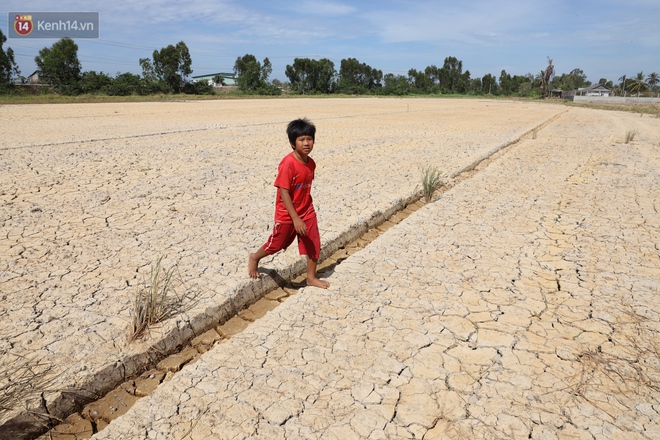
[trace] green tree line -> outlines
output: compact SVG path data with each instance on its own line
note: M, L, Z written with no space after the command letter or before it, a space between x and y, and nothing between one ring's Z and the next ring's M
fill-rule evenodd
M473 78L469 70L464 70L462 61L452 56L446 57L441 67L431 65L422 70L411 68L406 75L387 73L352 58L342 59L338 70L330 59L295 58L292 64L285 67L286 84L278 80L268 81L273 68L268 58L260 62L253 54L247 54L235 60L234 72L238 89L245 94L278 95L284 90L290 93L307 95L312 94L423 95L435 94L494 95L532 97L549 97L559 89L566 91L591 86L583 71L577 67L567 74L555 75L553 60L548 57L548 65L537 74L513 75L502 69L498 77L491 74ZM187 46L183 41L154 51L151 58L139 58L142 74L120 73L113 77L103 72L83 71L77 55L78 47L71 38L64 38L41 50L35 60L42 81L61 94L145 95L163 93L212 94L214 88L205 81L195 82L190 79L192 60ZM621 96L640 95L646 92L658 93L658 74L654 72L647 76L640 72L635 76L622 75L617 84L602 77L598 82ZM11 49L3 50L6 38L0 30L0 93L10 93L20 74Z
M71 38L62 38L49 47L43 48L35 58L40 82L47 84L57 93L65 95L90 94L100 94L125 96L134 94L143 95L162 93L176 93L207 94L213 92L213 87L205 82L194 82L190 81L192 59L185 43L181 42L154 51L151 58L143 58L139 60L143 75L128 73L119 73L113 77L103 72L89 71L83 72L78 57L78 46ZM16 91L15 84L20 77L20 73L14 59L13 51L10 47L5 51L2 46L6 42L6 38L0 30L0 92Z

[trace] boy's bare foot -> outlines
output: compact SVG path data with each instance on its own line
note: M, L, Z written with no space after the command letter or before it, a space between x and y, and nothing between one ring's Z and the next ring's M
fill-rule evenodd
M259 276L258 267L259 259L256 253L251 253L249 254L248 263L248 272L250 277L253 278L258 278Z
M308 286L312 286L324 289L327 289L330 285L329 281L322 280L318 278L314 277L315 278L307 278L307 284Z

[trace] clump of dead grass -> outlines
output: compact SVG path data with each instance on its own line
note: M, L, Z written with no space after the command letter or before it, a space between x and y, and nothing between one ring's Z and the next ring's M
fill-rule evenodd
M438 169L438 168L432 165L430 165L423 169L422 170L422 191L424 199L427 203L431 201L436 190L437 190L444 184L443 180L444 176Z
M49 428L54 423L60 421L54 416L49 414L45 404L44 394L51 393L57 391L55 384L60 374L53 373L53 366L43 359L14 355L16 359L0 367L0 425L11 435L16 429L21 430L27 429L25 423L45 429ZM8 419L22 413L28 415L27 419L19 418L17 422Z
M622 330L620 335L612 338L612 343L616 350L586 350L578 355L580 366L571 386L574 396L581 398L608 414L607 410L598 401L591 398L592 395L610 395L614 392L621 396L646 396L657 401L657 396L660 391L660 344L657 340L653 329L648 318L638 313L628 306L618 310L619 320L616 327ZM614 419L617 415L610 414Z
M635 130L629 130L626 132L625 139L625 144L628 144L633 141L637 134L637 131Z
M131 320L132 324L129 339L134 340L139 338L145 334L149 327L166 319L174 314L178 308L180 299L174 290L174 276L176 265L166 269L162 264L163 257L159 257L151 266L149 277L138 288L133 298L132 305Z

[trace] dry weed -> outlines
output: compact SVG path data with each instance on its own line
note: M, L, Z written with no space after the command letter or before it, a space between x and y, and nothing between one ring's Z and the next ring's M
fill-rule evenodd
M617 335L613 335L612 347L607 350L588 350L582 353L578 357L581 367L572 384L573 395L582 398L595 407L609 414L603 406L588 396L596 394L634 397L645 396L659 403L657 396L660 391L660 344L655 336L656 332L650 328L650 322L648 318L635 312L632 307L626 306L622 310L618 310ZM615 414L610 414L615 419Z
M440 172L435 166L430 165L422 170L422 190L424 198L427 203L430 202L433 196L434 192L438 189L444 184L443 180L443 176Z
M45 429L50 427L61 420L48 413L45 398L45 394L57 392L55 382L60 375L52 372L53 366L39 358L33 359L16 355L15 361L0 367L0 418L0 424L7 433L26 430L28 426ZM29 416L11 420L21 413Z
M149 327L170 317L177 311L182 299L177 296L173 288L175 265L166 270L162 265L162 261L163 257L159 257L153 265L152 263L149 279L144 282L138 289L133 299L131 319L132 323L129 339L134 340L139 338L147 331Z

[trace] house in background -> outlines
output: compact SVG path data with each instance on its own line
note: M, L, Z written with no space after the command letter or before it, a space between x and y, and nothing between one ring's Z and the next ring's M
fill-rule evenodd
M209 85L216 87L229 86L236 86L236 79L234 73L227 73L221 72L219 73L214 73L205 75L193 76L192 79L195 82L203 81L207 81ZM216 82L216 78L222 79L220 80L222 81Z
M26 80L26 84L40 84L40 72L41 71L37 70L32 73L32 74L28 76Z
M597 83L585 88L581 88L577 89L576 95L581 96L591 96L610 97L613 91L598 83Z

